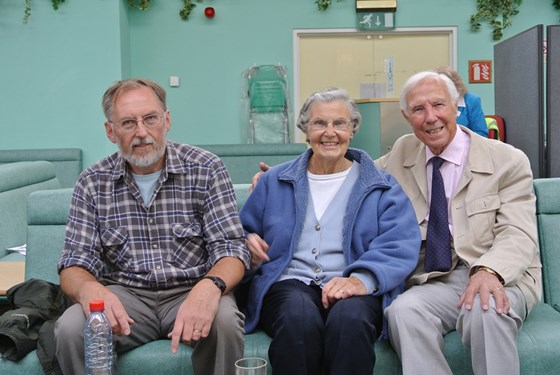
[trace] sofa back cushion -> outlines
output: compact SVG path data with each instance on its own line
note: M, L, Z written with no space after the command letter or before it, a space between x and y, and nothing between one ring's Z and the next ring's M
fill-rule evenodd
M250 184L233 184L236 197L237 205L239 211L247 199L249 195L249 192Z
M553 306L556 310L560 311L560 178L545 178L534 180L534 189L537 199L536 207L541 259L543 266L543 283L544 301Z
M273 144L234 144L228 145L224 144L214 145L198 145L196 146L209 151L220 157L224 162L234 184L245 184L250 183L253 176L259 169L258 163L262 161L272 166L294 159L301 154L307 149L307 145L303 143L275 143Z
M59 280L57 269L57 265L64 244L65 230L73 189L71 188L66 188L44 191L38 191L30 194L28 201L28 230L27 253L25 272L25 280L33 278L46 280L58 284Z
M0 165L0 258L7 256L3 261L11 261L24 260L20 257L14 258L13 256L20 254L10 254L6 249L10 247L20 246L26 243L27 223L27 201L29 193L39 190L60 188L60 183L56 176L55 168L52 163L45 161L35 161L33 162L19 162Z
M10 163L24 161L38 161L42 160L51 162L55 167L57 177L62 187L73 187L79 175L82 171L82 150L78 148L57 148L53 149L31 149L9 150L0 150L0 164Z

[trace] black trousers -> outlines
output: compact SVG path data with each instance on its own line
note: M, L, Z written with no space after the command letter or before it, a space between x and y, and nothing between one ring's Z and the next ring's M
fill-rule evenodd
M372 375L375 361L374 343L380 331L382 316L381 301L379 297L367 296L355 296L337 302L326 310L321 303L321 288L314 285L308 285L298 280L284 280L274 284L264 298L260 322L262 327L273 340L269 348L269 357L274 375L313 375L317 374L336 375Z

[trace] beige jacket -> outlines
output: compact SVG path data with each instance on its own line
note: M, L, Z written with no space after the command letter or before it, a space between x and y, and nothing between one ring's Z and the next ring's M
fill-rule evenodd
M454 266L460 257L468 267L483 265L491 268L502 276L506 286L518 286L526 296L528 310L540 301L542 292L541 267L539 256L535 206L535 197L532 190L532 174L528 158L522 151L502 142L484 138L463 127L460 128L471 136L471 144L468 158L463 174L451 203L451 211L454 231L453 236ZM376 160L376 164L396 177L411 200L414 207L423 240L425 240L427 224L425 218L428 212L425 146L413 133L397 139L390 153ZM442 274L441 272L424 273L424 241L423 241L418 265L409 281L409 285L422 284L427 280Z

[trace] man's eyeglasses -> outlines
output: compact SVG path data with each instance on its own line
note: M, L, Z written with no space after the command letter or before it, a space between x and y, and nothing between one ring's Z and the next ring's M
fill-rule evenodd
M142 123L146 129L151 129L155 128L161 124L161 119L165 116L166 112L160 114L154 113L146 115L140 120L129 118L123 119L119 121L113 122L111 121L112 124L114 124L123 130L127 132L131 132L137 129L139 122L143 122Z
M326 130L329 124L332 124L334 130L337 131L348 130L352 124L352 122L341 119L335 120L331 120L329 121L321 119L317 119L310 122L309 125L311 129L317 131L322 130L320 131Z

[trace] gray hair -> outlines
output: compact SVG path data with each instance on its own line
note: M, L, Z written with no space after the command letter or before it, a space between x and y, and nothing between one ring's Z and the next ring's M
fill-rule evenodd
M357 106L346 91L342 89L332 87L318 91L310 95L302 107L297 122L297 127L307 134L307 131L310 119L310 110L312 105L316 103L328 103L336 101L340 101L346 103L351 117L350 121L352 124L352 131L355 135L361 124L362 117Z
M415 74L410 77L404 84L402 92L400 96L400 107L403 112L409 113L409 110L407 100L407 96L409 92L421 83L429 80L439 82L443 82L446 86L453 104L457 105L459 98L459 94L455 85L451 79L447 75L433 71L424 71Z
M117 81L112 86L107 89L103 96L102 103L102 107L107 120L112 121L112 116L114 103L120 94L126 91L142 87L148 87L157 97L161 104L163 111L167 110L166 99L166 93L163 87L155 82L148 79L134 78Z

